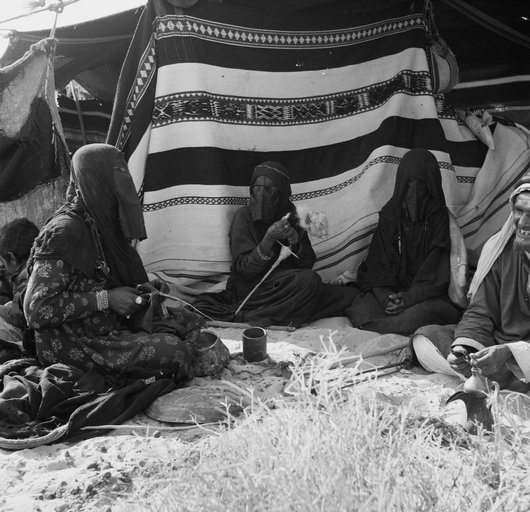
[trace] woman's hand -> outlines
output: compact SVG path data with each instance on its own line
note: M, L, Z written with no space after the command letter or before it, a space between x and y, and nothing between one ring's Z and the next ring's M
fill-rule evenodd
M148 282L137 286L137 289L144 293L150 293L158 291L164 293L170 293L170 287L166 282L159 278L156 278Z
M299 242L299 235L297 231L293 228L291 226L291 231L287 237L287 240L291 248L298 248Z
M267 230L262 240L261 245L264 251L271 253L275 241L283 240L293 238L294 240L295 234L298 239L296 232L287 219L280 219L272 224Z
M397 292L399 293L389 294L388 299L387 305L385 309L385 315L396 315L402 312L406 308L401 292Z
M146 298L142 297L142 291L138 289L130 287L119 287L107 290L109 308L121 315L127 318L144 308L148 302Z
M268 236L274 240L278 240L287 239L292 232L294 230L287 219L280 219L274 223L269 227L267 231L266 236Z

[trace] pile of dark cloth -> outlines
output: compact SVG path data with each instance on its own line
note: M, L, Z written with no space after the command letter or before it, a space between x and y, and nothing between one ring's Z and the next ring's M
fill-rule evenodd
M171 378L150 376L144 379L137 375L123 374L114 376L104 375L95 371L85 372L75 367L63 364L56 364L43 368L38 365L36 360L30 358L6 360L0 367L0 448L14 450L29 448L60 441L76 441L105 433L108 429L98 429L82 430L82 427L120 424L143 410L158 397L175 389L176 385Z

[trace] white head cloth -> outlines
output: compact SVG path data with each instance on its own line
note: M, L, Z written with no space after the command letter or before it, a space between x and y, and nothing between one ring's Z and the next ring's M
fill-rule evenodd
M512 211L501 230L488 239L483 248L478 262L476 271L469 288L468 297L472 300L474 296L483 280L490 270L493 264L500 255L515 231ZM520 193L530 191L530 183L524 183L515 189L511 194L509 198L509 203L512 209L516 198Z

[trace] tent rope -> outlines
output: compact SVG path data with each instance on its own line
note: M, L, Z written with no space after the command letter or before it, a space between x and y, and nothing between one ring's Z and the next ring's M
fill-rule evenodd
M58 150L58 144L54 144L56 152L56 162L61 156L65 157L68 174L70 170L71 162L67 144L58 110L55 88L55 74L54 63L57 40L53 38L50 39L53 43L49 49L47 49L48 58L46 79L45 84L45 99L49 108L52 120L54 137L58 136L62 144L63 150L59 155Z
M55 11L57 14L63 11L65 6L78 2L80 0L56 0L55 2L47 6L40 9L36 9L4 20L0 20L0 24L9 23L7 22L13 21L36 14L41 12L50 11ZM44 5L40 1L37 5Z

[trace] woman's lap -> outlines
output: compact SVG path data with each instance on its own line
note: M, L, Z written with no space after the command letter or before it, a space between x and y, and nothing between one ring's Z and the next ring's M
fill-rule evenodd
M133 333L129 331L118 331L118 334L112 334L105 337L71 339L67 347L64 343L41 341L37 340L37 353L39 361L46 366L59 362L72 365L84 370L99 369L104 372L115 373L127 372L135 368L141 368L148 371L169 370L175 370L183 377L189 374L192 364L192 357L186 342L175 335L167 333Z
M453 324L459 321L460 312L449 302L441 298L430 299L407 308L397 315L386 315L372 292L366 292L358 295L346 312L354 327L381 333L393 333L405 335L410 335L423 326L431 324Z
M276 272L257 289L246 303L243 310L235 320L265 325L278 324L283 325L287 324L300 325L308 321L316 307L322 288L322 280L315 271L304 269L291 269Z

